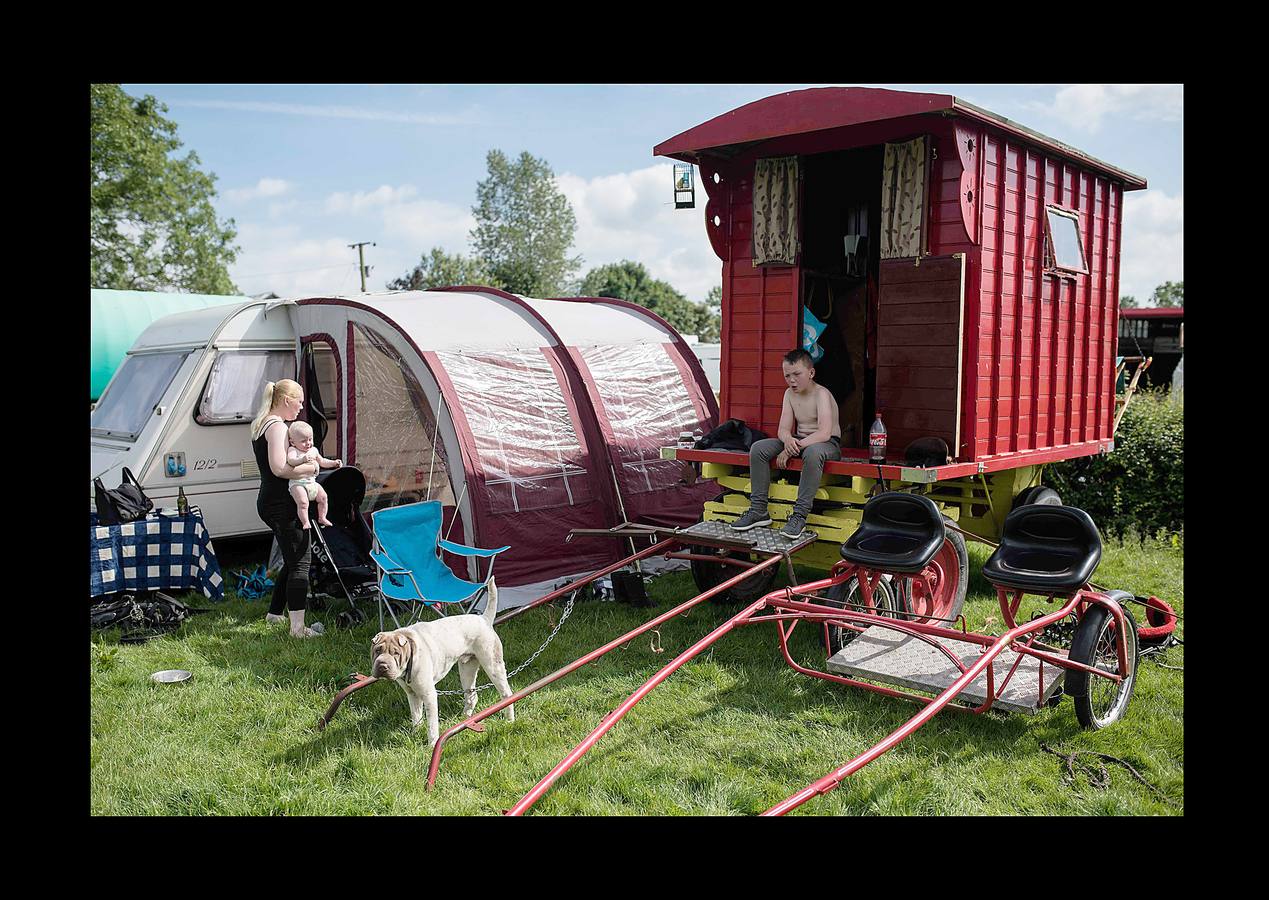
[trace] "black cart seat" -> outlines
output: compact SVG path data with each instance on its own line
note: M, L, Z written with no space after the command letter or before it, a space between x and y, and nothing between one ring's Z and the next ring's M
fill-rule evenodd
M841 547L841 555L844 559L870 569L903 574L918 574L942 546L946 537L943 517L933 502L927 497L907 493L889 492L870 499L864 507L860 526Z
M1024 505L1010 512L1005 521L1000 545L983 566L982 575L997 587L1013 588L1036 594L1070 594L1084 586L1100 562L1102 543L1093 520L1085 511L1071 506Z

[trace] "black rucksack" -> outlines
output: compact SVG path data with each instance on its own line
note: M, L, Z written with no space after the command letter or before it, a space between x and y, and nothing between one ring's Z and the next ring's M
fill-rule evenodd
M759 430L748 427L743 420L733 418L727 420L694 443L694 449L738 450L747 452L755 441L768 438L767 434Z
M122 468L123 480L119 488L114 490L106 489L100 477L94 479L95 499L99 525L121 524L145 518L155 504L146 496L129 468Z

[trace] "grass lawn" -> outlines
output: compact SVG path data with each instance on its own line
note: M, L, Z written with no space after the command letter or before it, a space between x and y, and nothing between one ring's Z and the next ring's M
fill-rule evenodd
M483 734L461 733L448 742L434 792L424 790L429 756L425 729L411 730L405 696L395 684L375 685L352 695L322 734L314 726L350 671L367 672L375 623L308 641L291 640L281 627L264 625L265 601L250 601L231 599L186 622L175 635L140 645L119 645L116 633L94 635L91 650L91 807L93 814L405 814L490 815L512 805L646 678L736 610L705 603L660 628L658 653L650 633L518 703L516 723L494 716ZM798 675L783 664L773 626L757 624L731 634L653 691L531 810L546 815L748 815L760 812L871 746L917 712L916 705ZM1069 700L1035 715L944 713L832 792L797 809L797 815L936 814L1174 815L1183 813L1183 674L1142 659L1134 697L1124 720L1103 732L1082 731ZM657 610L639 610L617 603L580 602L556 639L511 685L517 690L697 593L689 573L673 573L649 584ZM1183 615L1183 546L1108 542L1095 579L1099 584L1162 597ZM1065 784L1063 762L1040 745L1064 751L1094 750L1124 759L1160 792L1143 785L1121 766L1108 762L1109 787L1099 788L1083 776ZM558 613L539 608L499 627L511 669L542 643ZM970 543L972 579L966 613L970 629L1003 632L993 590L977 573L990 548ZM791 640L795 659L822 669L818 631L803 623ZM156 685L151 671L184 668L195 676L184 684ZM458 721L461 697L441 697L441 730ZM1165 662L1183 667L1183 647L1173 647ZM1019 620L1045 604L1028 597ZM457 688L456 669L439 687ZM497 699L492 689L481 692L482 705Z

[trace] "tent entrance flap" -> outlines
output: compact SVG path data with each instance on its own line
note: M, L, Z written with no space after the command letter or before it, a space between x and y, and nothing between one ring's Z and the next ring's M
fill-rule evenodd
M356 365L353 394L356 413L356 463L368 480L363 512L431 499L440 501L444 507L456 506L448 459L442 439L433 446L433 438L438 432L438 416L414 371L382 334L356 321L352 326L353 359Z

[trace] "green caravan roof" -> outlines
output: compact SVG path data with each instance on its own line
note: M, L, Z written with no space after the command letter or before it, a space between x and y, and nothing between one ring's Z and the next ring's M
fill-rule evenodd
M98 399L129 349L143 330L158 318L174 313L249 301L250 297L231 295L175 294L139 291L91 289L90 402Z

